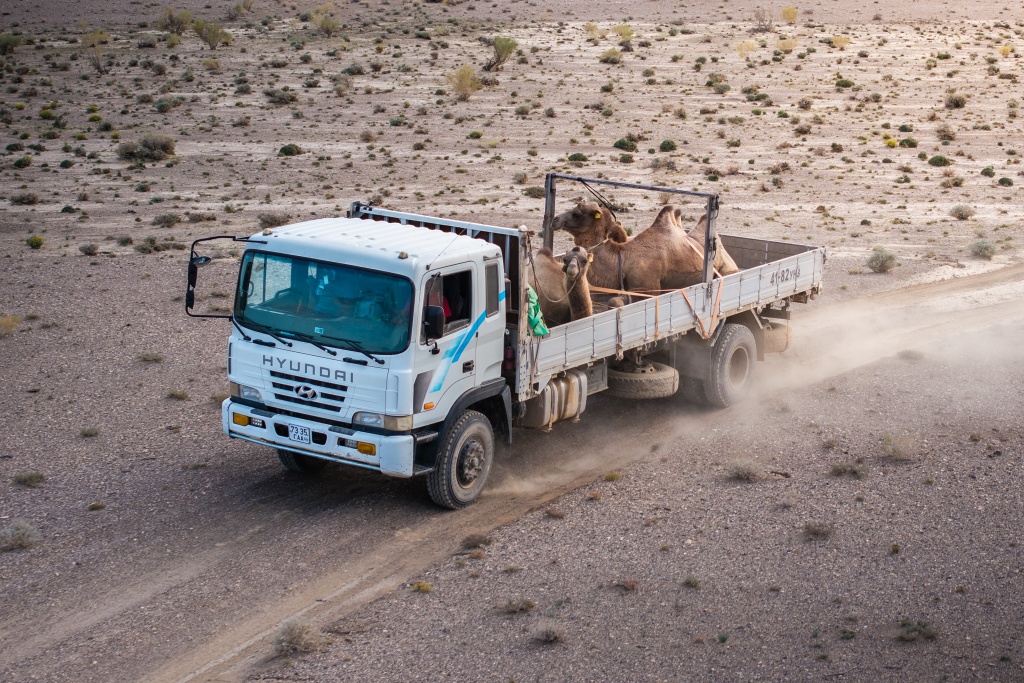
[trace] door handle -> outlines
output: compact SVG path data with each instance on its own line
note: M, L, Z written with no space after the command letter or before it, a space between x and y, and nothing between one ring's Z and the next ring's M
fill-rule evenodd
M475 361L471 361L463 362L462 369L464 373L473 372L475 367Z

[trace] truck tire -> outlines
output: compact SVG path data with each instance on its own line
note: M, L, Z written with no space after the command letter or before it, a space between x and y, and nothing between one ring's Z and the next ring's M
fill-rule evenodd
M473 502L484 488L493 462L495 450L493 430L489 421L482 413L468 409L450 427L439 449L436 468L427 475L428 492L431 498L437 505L451 509L461 509Z
M708 405L708 401L705 386L705 381L700 379L680 375L679 395L685 401L700 406L704 406Z
M277 449L277 454L280 461L284 467L290 471L305 474L315 474L323 470L327 464L326 460L321 459L283 449Z
M679 386L679 373L675 368L660 363L652 362L639 371L627 371L608 368L608 395L628 399L649 399L669 397L676 393Z
M710 373L704 387L708 403L713 406L724 408L734 405L746 397L753 385L757 355L756 342L750 330L744 324L726 323L722 333L712 349Z

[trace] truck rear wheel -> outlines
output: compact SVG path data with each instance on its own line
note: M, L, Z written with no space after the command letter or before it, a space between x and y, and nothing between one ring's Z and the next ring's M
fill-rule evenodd
M280 461L285 468L293 472L305 474L314 474L322 471L327 464L325 460L283 449L277 449L277 454Z
M757 355L756 342L750 330L744 324L726 323L722 333L712 350L710 372L704 387L708 403L718 407L730 407L745 398L753 386Z
M685 401L700 406L704 406L708 404L705 387L705 381L700 379L680 375L679 395Z
M676 393L679 386L679 373L675 368L661 363L649 362L639 368L621 369L608 368L608 394L619 398L634 399L649 399L669 397Z
M492 464L495 451L493 429L488 419L478 411L468 410L455 421L448 431L440 447L436 468L427 475L428 492L431 498L439 506L455 509L464 508L477 498L485 486Z

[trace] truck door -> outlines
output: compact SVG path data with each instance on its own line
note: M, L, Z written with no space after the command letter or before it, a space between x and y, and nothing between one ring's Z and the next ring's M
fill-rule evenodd
M420 328L416 367L423 368L415 380L414 401L414 412L432 411L438 413L438 420L443 419L454 402L464 393L477 384L477 333L480 325L477 321L483 312L482 295L478 297L477 268L472 262L440 269L427 275L420 286ZM440 338L428 341L424 324L427 306L440 306L444 309L445 324Z

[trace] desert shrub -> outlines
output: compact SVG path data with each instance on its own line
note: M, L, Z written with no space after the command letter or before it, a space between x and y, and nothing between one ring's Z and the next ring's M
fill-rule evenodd
M638 149L636 143L631 140L627 138L620 138L613 143L614 147L622 150L628 152L634 152Z
M899 147L910 148L916 148L918 145L918 141L914 138L910 136L901 140L898 142Z
M294 103L298 98L297 92L288 89L288 85L281 88L268 88L263 91L272 104L280 105Z
M836 90L841 89L853 87L855 84L852 80L845 78L841 78L836 80L835 84Z
M588 40L596 42L606 37L608 32L608 29L602 29L592 22L588 22L583 26Z
M588 156L580 152L576 152L568 155L568 160L574 164L574 165L578 165L588 161Z
M545 644L555 644L563 642L566 638L564 630L552 623L548 622L543 622L533 633L533 638L539 642Z
M830 523L814 522L809 522L804 525L804 534L805 540L810 541L828 540L834 532L834 525Z
M278 152L278 156L295 156L303 153L302 149L297 145L293 143L289 143L281 147Z
M537 199L545 197L545 191L543 187L539 186L529 186L523 189L523 194L527 197Z
M916 642L920 640L933 640L937 638L939 634L938 630L933 627L926 622L921 620L915 621L905 618L900 621L900 631L896 639L905 642Z
M212 58L202 59L201 65L207 70L213 72L218 72L220 69L220 64L218 59Z
M98 254L99 248L97 244L93 243L88 243L79 246L79 250L83 255L88 256L94 256Z
M748 482L754 482L763 479L765 475L764 468L756 461L752 459L741 459L731 464L729 468L729 478L735 481Z
M797 11L797 7L793 6L787 6L782 9L780 13L782 20L790 24L794 24L796 21L798 12Z
M989 260L993 258L997 251L996 245L990 241L983 238L972 243L969 247L970 252L973 256Z
M952 141L956 139L956 134L948 124L944 124L936 130L936 134L939 140L946 141Z
M21 318L13 315L0 315L0 338L8 336L17 326L21 322Z
M267 213L261 213L257 216L261 230L262 229L268 229L287 224L290 219L290 216L285 214Z
M117 151L119 157L126 160L147 161L160 161L175 153L175 141L168 136L153 134L147 134L139 142L131 141L124 142L119 144Z
M952 207L950 211L950 215L958 220L966 220L975 215L975 210L971 207L965 204L959 204Z
M952 163L948 158L943 155L935 155L928 159L928 164L937 167L943 167L951 165Z
M662 152L671 152L676 150L677 146L675 142L670 139L666 139L661 142L658 149Z
M747 59L752 52L757 49L757 43L751 40L745 40L737 45L737 52L743 59Z
M945 107L948 109L956 109L965 108L967 101L967 97L966 95L954 92L947 93L945 100Z
M994 167L989 166L982 169L981 174L986 177L995 177L995 172Z
M351 76L361 75L365 74L365 68L359 62L354 62L347 67L342 70L343 74Z
M187 10L175 11L173 7L167 7L161 15L156 20L155 25L158 30L164 31L179 36L183 35L190 25L193 17L193 13Z
M171 213L157 215L152 221L153 225L164 228L170 228L181 222L181 217L179 214Z
M832 466L831 470L831 474L836 477L849 476L858 479L863 479L868 475L867 468L859 461L852 461L850 462L838 463Z
M786 54L790 54L798 45L798 41L795 39L784 39L778 41L776 46L779 51Z
M486 71L498 70L511 56L515 51L518 46L517 42L512 38L508 36L496 36L491 46L493 51L491 56L482 68Z
M836 48L840 50L844 50L850 43L850 38L845 36L841 36L837 35L832 37L830 42L831 42L832 47Z
M11 524L0 531L0 551L7 552L22 549L30 548L36 544L39 539L38 531L30 524L22 520L13 520Z
M0 34L0 55L12 54L16 47L20 46L22 42L21 36L16 35L9 33Z
M866 265L875 273L886 273L892 270L897 264L897 259L896 255L880 247L876 247L867 261Z
M221 44L230 44L232 37L230 33L222 29L220 22L207 22L201 19L196 19L192 25L193 30L198 36L211 50L215 50Z
M300 652L310 652L315 651L326 645L329 639L306 622L298 620L289 620L282 625L275 636L273 645L274 653L278 655L285 655Z
M1006 187L1013 186L1013 180L1008 177L1001 177L997 182L999 186Z
M472 66L468 65L464 65L446 75L446 79L456 97L460 101L468 101L472 95L482 87L482 83Z
M155 100L154 107L159 113L166 113L179 106L184 102L184 98L180 96L166 96Z
M27 471L14 474L11 481L16 485L28 488L36 488L42 484L45 480L45 476L42 472L34 471Z
M614 48L610 48L604 52L599 56L599 60L601 63L612 64L619 64L622 59L622 52Z
M45 242L45 238L37 235L33 235L26 240L26 244L32 249L35 250L41 249Z
M13 162L14 168L20 169L25 168L31 165L32 160L31 156L26 154L20 157Z
M771 14L762 5L753 10L753 26L751 31L757 33L769 33L774 31L774 23Z
M11 205L34 205L39 203L40 199L37 194L30 192L23 192L11 196L10 201Z

